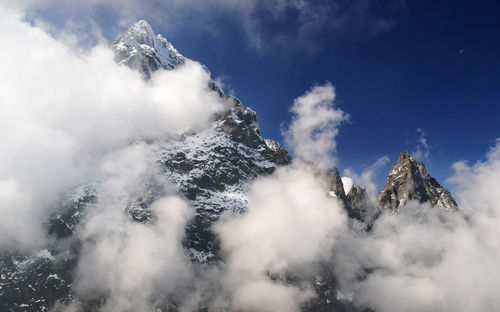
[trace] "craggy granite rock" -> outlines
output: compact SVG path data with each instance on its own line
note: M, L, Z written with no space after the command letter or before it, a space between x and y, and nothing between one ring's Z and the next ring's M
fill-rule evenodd
M393 166L388 176L386 185L377 197L379 205L382 209L390 209L396 212L410 200L416 200L421 203L427 203L434 207L447 211L452 210L456 210L457 206L455 201L448 190L443 187L433 178L428 173L424 165L420 163L407 151L402 151L397 161Z
M374 207L373 203L370 202L365 189L358 185L353 185L346 195L342 179L336 167L327 171L328 182L330 186L329 193L330 196L341 200L349 217L368 224L372 222L378 213L378 207Z

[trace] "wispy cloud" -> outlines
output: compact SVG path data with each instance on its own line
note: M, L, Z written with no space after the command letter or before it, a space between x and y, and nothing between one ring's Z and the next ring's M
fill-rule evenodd
M417 145L415 149L412 153L415 158L420 161L429 161L430 152L432 148L428 142L426 133L420 128L417 128L416 131L418 135L418 137L416 141Z
M243 0L239 1L223 0L206 1L196 0L173 0L167 1L153 0L145 1L133 0L124 2L116 0L99 0L79 2L67 0L14 1L5 0L11 5L23 8L31 20L35 20L53 29L53 32L80 33L80 40L90 43L106 38L110 40L129 25L139 19L145 19L156 25L160 25L167 30L167 36L187 32L208 34L218 38L228 23L239 28L246 38L249 46L260 53L301 51L308 53L314 53L322 49L325 42L332 34L346 34L360 38L370 38L388 30L396 24L395 14L401 7L401 1L388 0L383 2L372 0L339 1L305 0Z
M387 155L380 157L373 163L363 170L360 175L353 170L354 169L348 168L343 171L343 175L344 175L352 179L354 184L360 185L366 189L368 195L374 200L378 189L377 185L374 181L377 171L387 164L389 162L389 158Z

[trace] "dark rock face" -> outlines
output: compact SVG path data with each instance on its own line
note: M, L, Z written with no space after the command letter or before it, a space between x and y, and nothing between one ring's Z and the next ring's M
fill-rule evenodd
M360 221L369 223L372 222L378 213L378 207L374 207L374 206L368 199L365 189L357 185L353 185L347 195L347 203L348 201L347 211L349 216Z
M282 166L287 165L291 163L292 159L287 150L280 147L279 143L269 139L265 140L267 146L272 150L272 161L277 164L275 165Z
M328 184L331 186L329 190L328 189L330 196L337 198L342 201L347 205L347 197L345 193L344 186L340 175L337 168L333 168L328 170L327 173Z
M69 237L75 233L76 228L80 221L85 215L87 207L95 202L97 198L97 195L92 187L85 186L77 189L64 200L61 207L48 219L48 232L50 235L54 235L59 239L65 238Z
M44 250L35 255L30 257L24 256L4 256L0 257L0 274L2 277L0 281L0 311L49 311L49 309L58 300L62 298L67 298L70 292L71 286L70 280L68 267L74 266L74 259L67 259L59 257L54 257L49 250Z
M342 179L337 169L338 168L332 168L327 173L328 182L331 186L329 190L330 197L331 196L341 200L349 217L365 223L370 223L374 218L378 209L369 202L365 189L357 185L353 185L346 195Z
M443 187L433 178L428 173L423 164L418 162L411 154L406 151L402 151L397 161L391 169L387 179L387 182L383 190L379 193L377 197L379 204L382 209L389 209L396 211L410 200L416 200L422 203L427 203L434 207L447 211L450 210L456 210L457 204L447 189Z
M23 254L9 254L0 256L0 311L28 311L32 312L39 311L50 311L56 302L69 302L72 298L71 290L73 278L73 272L78 260L81 243L75 235L79 222L85 214L87 207L95 201L96 197L92 190L88 188L82 188L73 194L69 194L67 199L63 201L60 208L47 220L47 232L56 239L48 248L29 255Z
M213 128L175 140L171 140L166 144L161 144L157 151L159 163L166 176L174 183L190 202L197 212L193 223L188 227L186 245L194 261L205 263L217 261L217 244L210 228L222 212L229 210L238 213L245 211L247 203L246 190L246 183L259 176L271 174L280 165L288 164L290 158L280 159L280 155L285 153L281 149L273 150L261 137L253 114L251 119L245 119L248 114L239 106L234 106L230 111L215 122Z

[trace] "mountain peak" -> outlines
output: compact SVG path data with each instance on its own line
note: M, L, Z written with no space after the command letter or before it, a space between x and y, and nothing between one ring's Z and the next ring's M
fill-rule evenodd
M407 160L415 160L411 153L405 150L403 150L402 152L401 150L398 160L398 162L401 162Z
M402 151L399 156L397 162L393 165L387 178L387 182L384 188L377 196L381 208L396 211L410 200L416 200L422 203L429 203L431 206L440 208L445 210L456 209L457 204L447 189L441 186L427 171L424 164L419 162L407 151Z
M112 45L115 56L115 61L120 64L125 64L132 68L140 71L143 75L145 79L150 79L152 72L161 68L171 70L184 63L185 59L173 46L165 37L160 34L156 35L149 23L144 20L140 20L130 26L126 32L116 38Z
M140 20L133 24L130 28L139 28L150 29L152 31L150 24L146 21L141 19L142 20Z
M145 35L151 38L155 38L154 30L153 32L152 28L148 22L144 20L140 20L135 23L131 25L127 31L128 32L139 35L140 34Z

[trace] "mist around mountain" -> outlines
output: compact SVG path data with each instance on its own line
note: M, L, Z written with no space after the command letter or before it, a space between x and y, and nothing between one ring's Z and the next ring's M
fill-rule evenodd
M156 35L147 22L141 20L116 39L111 47L100 45L81 55L36 27L23 22L18 15L1 8L0 33L7 48L1 51L0 64L4 72L0 97L0 212L0 311L495 311L500 304L497 294L500 284L499 213L500 145L493 146L483 160L471 165L464 162L454 163L455 175L448 180L456 185L456 201L410 153L403 151L390 171L384 188L377 194L369 171L342 177L336 166L336 136L350 116L335 104L336 89L329 83L313 86L291 104L292 119L283 133L286 148L261 136L255 112L218 86L203 65L182 56L162 35Z

